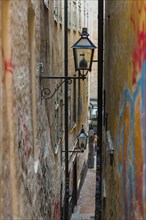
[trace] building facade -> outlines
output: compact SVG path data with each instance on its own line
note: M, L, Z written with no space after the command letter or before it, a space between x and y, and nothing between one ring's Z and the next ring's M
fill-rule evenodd
M1 185L0 192L1 197L0 216L1 219L42 219L59 220L61 217L61 212L64 200L64 155L62 152L64 148L64 83L58 90L61 80L40 80L40 76L64 76L64 1L50 0L27 0L21 1L5 0L0 2L0 45L1 49L0 56L0 72L1 80L0 107L1 144L0 153L1 157L0 164L1 169L0 172ZM73 150L76 145L76 138L80 131L82 123L87 133L88 89L88 80L82 81L73 81L68 92L69 114L69 149ZM68 2L68 19L69 75L77 74L74 70L73 55L71 47L80 36L80 33L83 26L88 27L89 14L87 5L85 1L75 0ZM83 154L69 154L70 196L77 196L81 187L87 165L88 150ZM57 91L51 99L47 100L43 99L40 92L45 88L49 88L51 92L55 90ZM75 204L70 208L72 209Z
M106 111L108 114L107 129L109 130L108 135L110 138L109 144L114 148L114 159L110 166L110 151L104 150L104 163L103 176L105 177L106 199L106 204L104 212L105 219L129 219L134 220L141 219L146 219L146 145L146 84L146 2L142 0L143 1L105 1L105 42L104 77L104 87L106 91Z
M98 32L98 21L97 17L98 11L97 4L98 6L98 1L91 0L90 3L91 6L90 9L91 12L90 17L91 15L90 20L90 29L91 37L93 41L97 46L98 38L97 40ZM89 87L90 99L95 100L97 100L97 88L98 84L97 79L98 78L97 71L98 64L97 59L97 52L96 50L94 57L94 61L92 67L92 73L90 75L90 82Z

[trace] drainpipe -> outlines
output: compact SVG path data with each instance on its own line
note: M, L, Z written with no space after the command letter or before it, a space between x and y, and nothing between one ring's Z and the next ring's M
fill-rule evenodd
M68 164L68 83L66 79L65 84L65 119L65 213L64 220L69 220L69 181ZM64 76L67 77L68 77L68 0L65 0L64 3Z
M95 205L95 220L101 220L102 202L102 99L103 81L103 0L98 0L98 74L97 72L98 80L98 104L98 114L97 131L99 139L98 138L98 143L96 165L96 186Z

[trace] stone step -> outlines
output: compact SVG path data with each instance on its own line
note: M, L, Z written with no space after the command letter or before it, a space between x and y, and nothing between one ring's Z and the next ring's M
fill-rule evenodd
M95 220L95 217L93 215L87 214L82 214L74 213L76 214L72 214L71 220Z

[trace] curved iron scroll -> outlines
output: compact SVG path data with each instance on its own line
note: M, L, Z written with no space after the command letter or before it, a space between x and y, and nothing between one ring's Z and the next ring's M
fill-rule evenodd
M70 84L72 83L72 79L66 79L62 81L58 87L57 85L57 87L53 93L52 92L49 88L43 88L41 91L41 97L44 99L51 99L62 85L64 83L67 81L69 85Z
M87 73L88 75L88 69L84 75L84 71L83 69L83 73L82 75L80 69L79 71L79 76L82 77L82 80L86 79Z

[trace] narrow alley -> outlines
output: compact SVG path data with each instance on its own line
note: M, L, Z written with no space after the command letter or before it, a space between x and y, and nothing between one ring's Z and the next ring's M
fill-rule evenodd
M82 188L80 194L77 205L74 209L74 214L73 212L71 220L94 220L95 212L95 194L96 180L96 172L95 165L93 169L88 169L86 177Z
M146 0L0 0L0 220L146 220Z

